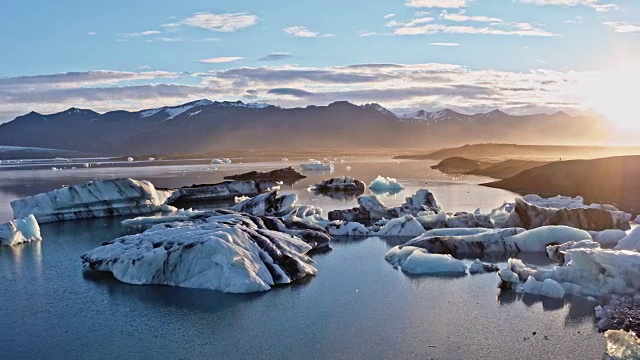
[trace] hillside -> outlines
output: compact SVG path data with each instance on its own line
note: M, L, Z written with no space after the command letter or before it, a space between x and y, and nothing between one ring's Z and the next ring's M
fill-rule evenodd
M491 164L477 168L468 172L466 174L492 177L498 179L503 179L517 174L526 170L547 164L549 162L521 160L507 160L500 162Z
M565 195L570 196L583 196L587 202L611 203L626 211L640 213L640 156L621 156L589 160L580 160L560 161L533 168L499 181L482 184L486 186L499 188L523 194L533 193L545 196Z

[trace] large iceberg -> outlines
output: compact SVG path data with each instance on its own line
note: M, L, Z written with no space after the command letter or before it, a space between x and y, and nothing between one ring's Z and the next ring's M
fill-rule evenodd
M467 268L463 261L454 258L450 255L433 254L429 253L423 249L414 247L406 246L401 249L397 246L389 250L385 255L385 259L395 267L399 267L404 273L415 275L465 275Z
M250 216L228 211L220 211L204 219L158 224L140 234L126 236L105 244L83 255L83 265L93 270L111 272L117 280L133 284L157 284L208 289L236 293L265 291L278 284L286 284L317 272L306 253L321 245L317 240L318 236L327 236L323 229L311 230L308 224L295 224L282 219ZM293 234L308 237L306 240Z
M619 240L617 244L614 248L616 250L627 250L640 251L640 227L636 227L625 237Z
M125 178L126 179L104 180L94 181L84 184L67 187L28 197L11 202L14 218L19 219L33 214L39 223L45 223L68 220L123 215L133 215L155 213L163 210L164 201L171 195L166 192L156 190L153 184L148 181Z
M638 277L638 269L640 269L640 253L626 250L619 251L604 249L568 249L565 256L571 260L560 266L556 266L551 269L539 269L527 266L520 259L509 259L507 268L500 271L499 274L503 282L503 287L512 288L517 288L520 281L525 281L531 276L540 281L551 279L559 283L564 289L567 294L575 294L587 296L598 296L616 294L624 295L635 294L640 291L640 277Z
M22 219L13 220L5 224L0 224L0 245L4 245L11 246L34 241L41 241L42 239L40 231L40 228L36 219L32 214Z
M626 230L630 229L629 219L629 215L620 211L612 211L594 208L549 208L533 205L520 198L516 198L515 207L511 212L505 224L506 227L521 227L529 229L547 225L564 225L576 228L593 231L600 231L610 229L617 229Z
M279 183L275 181L265 180L246 180L242 181L227 181L215 184L210 184L194 185L173 190L173 195L166 202L172 205L208 201L216 201L233 200L235 197L246 196L252 197L275 189L279 189Z
M289 214L295 208L297 201L297 194L288 194L279 196L277 190L274 190L267 193L259 195L243 201L230 208L233 210L243 212L258 216L281 216Z

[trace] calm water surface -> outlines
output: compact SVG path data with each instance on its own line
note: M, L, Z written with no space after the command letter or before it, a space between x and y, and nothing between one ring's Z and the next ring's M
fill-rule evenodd
M496 274L457 277L408 277L385 262L383 256L399 239L366 238L335 241L330 252L314 256L319 275L289 286L279 287L263 294L235 295L210 291L158 286L137 286L120 283L108 275L82 272L80 254L128 232L118 225L122 218L88 220L42 225L44 242L0 250L0 359L64 359L163 358L394 359L417 358L454 359L584 359L601 358L604 351L604 338L594 328L593 304L581 298L557 300L499 292ZM46 170L0 170L0 217L4 222L12 216L7 202L15 198L95 179L129 177L149 179L161 188L220 181L224 175L257 169L266 170L281 167L283 163L248 164L216 165L217 171L210 165L184 165L101 168L56 171ZM381 197L386 204L395 205L419 188L428 187L447 210L472 211L479 207L488 210L515 196L510 192L476 186L488 178L448 176L429 169L430 162L401 162L384 160L346 159L347 163L337 163L335 175L351 175L368 183L379 174L398 178L407 188L403 193ZM314 174L282 191L299 193L301 203L311 203L327 210L356 206L355 199L343 201L315 195L306 190L309 185L328 178L330 174ZM543 256L530 256L526 261L543 266L551 264Z

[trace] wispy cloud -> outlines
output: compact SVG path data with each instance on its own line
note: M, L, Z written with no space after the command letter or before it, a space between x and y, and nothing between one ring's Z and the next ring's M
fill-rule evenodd
M148 39L144 41L151 43L158 42L181 42L185 41L183 38L179 37L160 37L158 38Z
M394 13L390 13L388 14L384 16L383 15L383 19L388 19L393 17L397 15Z
M297 37L308 38L321 38L334 37L334 34L326 33L322 33L311 31L307 27L303 26L292 26L283 29L283 32L291 36Z
M243 59L243 57L213 57L215 58L210 58L201 60L198 62L203 63L209 64L226 63L231 62L238 61Z
M461 45L459 43L443 42L432 42L434 43L430 43L430 45L434 46L451 47L456 47Z
M175 23L164 24L163 27L171 27L188 26L206 29L211 31L224 32L232 32L250 27L257 23L258 17L255 15L248 13L222 13L218 14L209 12L202 12L198 13L195 13L180 21Z
M87 35L92 36L96 36L99 34L96 32L88 32Z
M439 8L462 8L467 6L468 0L408 0L404 5L411 7L418 7Z
M450 13L444 9L440 15L440 18L451 21L460 22L466 22L470 21L477 22L503 22L503 20L499 18L484 16L471 16L465 15L464 9L457 13Z
M622 33L640 32L640 23L617 22L605 22L604 24L612 28L615 32Z
M294 57L291 53L287 52L281 52L277 53L272 53L262 57L257 60L264 61L276 61L288 59Z
M400 22L393 20L386 23L385 26L394 28L393 33L397 35L419 35L445 33L459 34L496 35L538 36L553 36L558 35L541 28L536 25L528 23L510 23L501 21L491 22L484 26L456 25L451 25L431 23L434 19L432 18L417 18L404 22ZM465 15L455 14L461 16Z
M133 38L149 36L161 34L161 32L159 31L152 30L148 31L145 31L136 33L132 33L124 34L123 37L128 38Z
M544 5L569 6L585 6L593 9L597 11L602 12L614 10L618 9L617 4L609 2L604 3L600 0L518 0L519 2L532 4L541 6Z

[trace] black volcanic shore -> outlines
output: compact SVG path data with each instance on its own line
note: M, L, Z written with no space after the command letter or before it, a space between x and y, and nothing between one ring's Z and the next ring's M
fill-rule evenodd
M606 203L613 204L622 210L636 214L640 212L640 156L621 156L589 160L580 160L558 161L523 171L513 176L498 181L482 184L489 187L499 188L522 194L534 193L543 196L565 195L570 196L584 196L585 202Z

